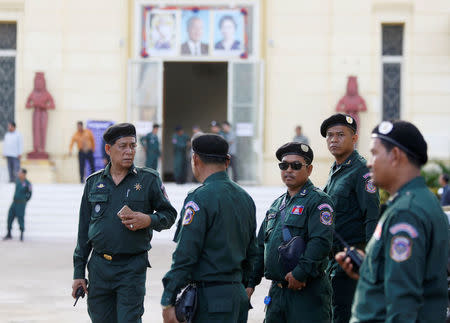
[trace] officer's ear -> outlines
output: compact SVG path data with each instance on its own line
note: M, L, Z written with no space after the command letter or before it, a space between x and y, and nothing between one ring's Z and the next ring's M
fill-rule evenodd
M313 165L311 164L309 165L307 165L306 168L308 176L308 178L311 174L313 169Z
M111 146L110 144L105 144L105 147L104 148L106 153L110 156L110 152Z

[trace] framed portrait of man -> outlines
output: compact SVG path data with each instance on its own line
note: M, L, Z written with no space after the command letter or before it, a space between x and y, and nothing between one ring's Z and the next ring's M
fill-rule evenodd
M146 22L146 43L147 51L150 56L175 56L177 53L177 10L152 10L148 12Z
M181 17L181 41L180 54L183 56L204 56L209 55L209 40L210 14L210 10L183 10Z
M240 56L245 49L244 42L244 16L240 10L216 10L214 13L214 41L213 56Z

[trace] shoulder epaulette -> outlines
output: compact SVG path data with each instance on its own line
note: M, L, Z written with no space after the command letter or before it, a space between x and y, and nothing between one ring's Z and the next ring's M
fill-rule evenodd
M89 175L86 179L86 181L92 177L93 177L103 172L104 170L105 169L101 169Z
M152 173L154 175L158 177L160 176L158 171L157 171L152 168L146 167L135 167L135 169L139 171L143 171L148 173Z

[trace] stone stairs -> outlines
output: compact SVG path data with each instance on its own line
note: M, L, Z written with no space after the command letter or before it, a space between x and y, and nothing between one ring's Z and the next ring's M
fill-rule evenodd
M25 237L27 240L55 240L76 241L76 237L78 225L78 215L80 202L83 191L83 185L79 184L35 184L33 187L33 197L27 205L25 219ZM281 186L277 187L259 186L247 186L244 187L254 200L257 208L257 214L258 228L264 217L266 211L274 199L282 194L285 189ZM0 183L0 234L3 238L6 232L6 223L8 210L12 201L14 190L14 184L4 183ZM193 183L181 185L177 185L169 182L165 187L171 202L178 212L180 211L184 200L189 190L198 185ZM161 240L168 241L172 239L175 231L175 224L171 229L160 232L155 232L153 239L155 241ZM18 224L16 220L13 225L13 236L16 240L19 235Z

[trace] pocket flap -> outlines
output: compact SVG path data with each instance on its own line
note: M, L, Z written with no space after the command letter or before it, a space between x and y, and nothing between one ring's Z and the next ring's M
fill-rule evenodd
M297 227L301 228L305 226L306 220L306 215L295 215L291 214L286 217L284 225L285 224L287 226Z
M108 194L101 194L89 193L88 200L90 202L107 202L108 200Z

